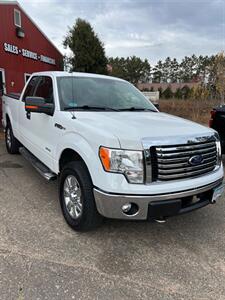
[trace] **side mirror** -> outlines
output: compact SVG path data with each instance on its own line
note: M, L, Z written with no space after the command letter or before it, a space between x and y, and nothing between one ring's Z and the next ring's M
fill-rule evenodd
M54 104L52 103L46 103L45 99L41 97L31 97L29 96L25 98L25 110L30 113L44 113L52 116L54 113Z

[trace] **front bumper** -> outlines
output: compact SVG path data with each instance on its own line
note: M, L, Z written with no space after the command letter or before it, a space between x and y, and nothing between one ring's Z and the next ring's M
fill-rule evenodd
M97 208L100 214L108 218L135 220L157 219L158 218L166 217L189 212L207 205L211 202L213 195L213 190L221 185L223 178L207 185L187 190L167 194L145 195L131 195L107 193L96 188L94 188L94 194ZM128 203L133 203L138 210L131 214L127 214L122 211L122 206Z

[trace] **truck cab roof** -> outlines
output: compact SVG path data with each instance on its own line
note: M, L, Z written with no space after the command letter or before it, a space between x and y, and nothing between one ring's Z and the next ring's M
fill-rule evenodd
M77 72L55 71L46 71L44 72L37 72L32 74L32 76L44 76L61 77L71 76L80 77L88 77L95 78L108 79L122 81L126 81L124 80L116 77L105 75L91 73Z

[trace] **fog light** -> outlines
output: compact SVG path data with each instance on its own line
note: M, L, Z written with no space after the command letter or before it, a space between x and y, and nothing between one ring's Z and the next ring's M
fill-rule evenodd
M137 204L133 203L127 203L123 205L122 208L123 213L129 216L133 216L137 214L139 210L139 208Z
M129 211L130 209L131 211L132 204L131 203L127 203L122 206L122 210L124 213L128 213Z

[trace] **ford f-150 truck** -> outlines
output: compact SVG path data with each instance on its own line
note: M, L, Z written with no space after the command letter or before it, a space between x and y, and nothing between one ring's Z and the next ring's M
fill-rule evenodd
M20 152L47 180L59 179L59 198L63 214L68 224L75 230L88 230L99 224L103 217L130 220L157 220L162 222L168 217L188 212L214 202L221 196L222 190L223 169L221 161L221 153L219 137L214 130L183 119L159 112L149 100L131 84L121 79L93 74L58 72L33 73L20 95L4 95L3 100L3 123L5 130L5 141L8 152L12 154Z

